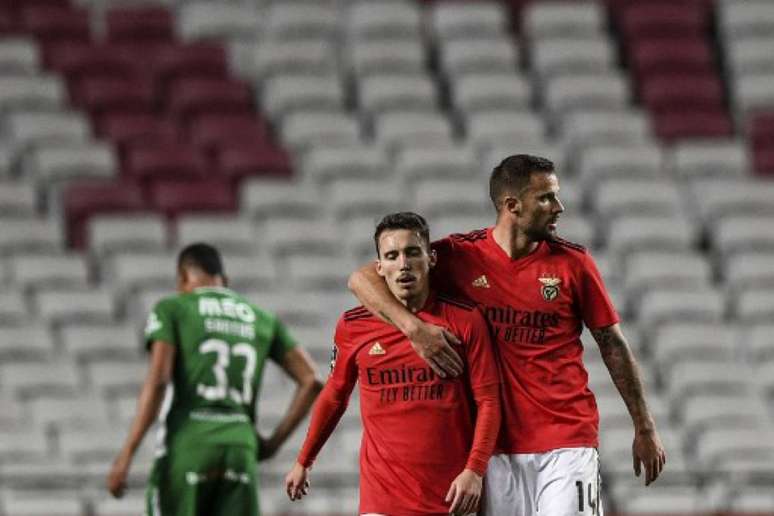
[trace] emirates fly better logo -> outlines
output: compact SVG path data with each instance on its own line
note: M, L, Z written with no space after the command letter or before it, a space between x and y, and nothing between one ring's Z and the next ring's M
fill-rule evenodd
M542 285L541 290L541 294L545 301L552 301L558 297L560 291L559 286L561 282L561 278L543 276L543 277L537 278Z

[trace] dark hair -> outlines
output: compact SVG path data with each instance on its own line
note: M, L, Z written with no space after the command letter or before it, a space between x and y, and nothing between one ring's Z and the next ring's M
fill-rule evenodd
M205 243L199 242L187 246L178 254L178 267L194 266L200 269L211 276L225 276L221 258L219 251L214 247Z
M379 242L380 236L384 231L389 230L405 229L417 232L429 247L430 241L429 228L425 219L421 216L412 212L399 212L385 215L376 227L374 235L377 257L379 256Z
M507 193L519 195L522 190L529 184L531 174L536 172L547 173L554 172L554 165L552 161L541 157L524 154L518 154L507 157L498 165L494 168L490 177L490 197L496 209L499 210L502 197Z

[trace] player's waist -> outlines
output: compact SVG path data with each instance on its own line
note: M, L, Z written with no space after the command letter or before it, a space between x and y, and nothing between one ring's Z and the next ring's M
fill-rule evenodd
M188 418L191 421L211 422L222 423L249 423L251 420L249 416L243 412L206 409L197 409L189 411Z

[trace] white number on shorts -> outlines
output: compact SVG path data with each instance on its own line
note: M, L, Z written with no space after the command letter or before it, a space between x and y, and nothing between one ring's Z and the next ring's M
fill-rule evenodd
M598 498L594 497L593 487L593 483L589 482L587 485L588 503L592 515L598 514ZM584 486L582 481L576 481L576 485L578 493L578 512L583 513L585 509L584 498Z
M257 358L254 348L246 343L238 343L231 349L226 341L218 339L208 339L199 346L199 353L206 353L215 352L217 356L212 368L216 383L213 387L202 383L197 384L197 394L210 401L223 400L228 396L237 403L249 403L253 393L252 384L257 362ZM242 372L243 383L241 392L233 388L229 388L229 383L226 371L230 363L230 355L245 357L245 366Z

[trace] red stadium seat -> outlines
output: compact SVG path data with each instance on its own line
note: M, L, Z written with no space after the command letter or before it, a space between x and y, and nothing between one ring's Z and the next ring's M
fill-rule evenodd
M748 130L749 136L754 149L765 148L774 148L774 113L761 113L751 117Z
M152 58L153 74L164 84L175 79L182 78L206 77L211 78L225 78L228 74L226 53L222 47L218 45L200 43L196 44L170 46L162 48Z
M57 72L65 74L71 80L78 80L85 77L131 78L138 75L141 61L137 61L122 48L108 45L93 45L75 42L57 45L49 49L46 55L46 62L48 66Z
M114 113L123 112L140 114L153 112L155 107L155 98L151 83L134 80L119 78L96 77L83 79L71 87L71 96L75 105L86 109L93 115L98 115L109 110Z
M180 141L176 124L164 119L147 114L120 113L107 113L101 116L97 124L97 134L111 140L121 147L128 145L143 143L172 143Z
M753 154L754 168L756 173L760 175L770 176L774 177L774 146L760 149L755 150Z
M642 103L652 112L692 110L718 110L723 109L723 87L719 78L715 74L705 75L694 75L672 74L648 77L640 83Z
M183 212L232 212L238 209L234 190L228 182L215 180L201 180L199 181L161 181L155 182L151 185L150 196L152 206L170 217L174 217Z
M286 151L280 147L270 144L265 146L255 145L227 145L218 150L217 167L220 174L228 177L237 182L246 176L254 175L280 177L287 177L292 175L292 163L290 157Z
M190 141L198 146L207 148L211 150L226 143L243 143L257 145L268 139L268 129L264 121L252 114L242 113L244 114L206 114L195 118L190 124Z
M58 44L65 41L73 41L88 42L90 38L90 22L89 11L84 8L76 8L37 6L23 7L20 16L21 25L24 31L35 36L42 42L46 44Z
M709 20L707 11L696 4L680 3L647 3L641 2L627 6L621 11L620 28L625 40L630 41L645 38L672 38L696 36L702 36L707 29Z
M251 90L246 83L232 79L208 78L186 78L177 80L169 84L167 91L167 105L171 114L185 120L193 116L204 113L240 113L253 111L253 104Z
M113 8L108 11L106 17L106 40L115 43L147 43L174 42L174 24L171 12L165 8L161 7L148 6L146 7L123 7Z
M180 143L144 143L133 145L126 150L126 158L124 164L124 174L134 179L143 181L144 185L148 180L163 179L188 179L205 177L208 172L208 163L203 151L195 147Z
M635 73L636 77L642 78L654 74L679 73L706 73L714 70L714 60L712 51L706 41L701 38L689 38L681 37L677 38L646 40L636 41L630 51L630 66Z
M133 212L146 210L146 204L139 186L130 182L80 182L68 186L63 195L64 212L66 218L68 233L68 240L71 245L80 248L86 244L86 229L89 218L97 214L108 213Z
M702 138L718 138L731 136L733 132L733 124L728 114L722 109L711 111L685 111L654 113L652 117L652 125L657 138L667 142L683 139Z

